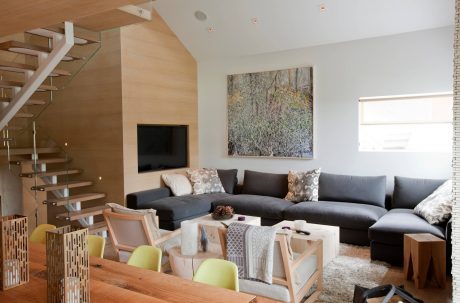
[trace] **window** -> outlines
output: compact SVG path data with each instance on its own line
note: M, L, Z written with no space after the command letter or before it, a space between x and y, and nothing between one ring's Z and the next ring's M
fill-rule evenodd
M376 97L359 98L359 151L399 151L422 152L451 152L453 136L452 122L453 118L453 93L440 93L434 94Z

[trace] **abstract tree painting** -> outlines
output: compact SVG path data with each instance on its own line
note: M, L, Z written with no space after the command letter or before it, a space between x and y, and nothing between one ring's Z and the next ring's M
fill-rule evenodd
M229 75L227 79L228 89L228 155L233 156L313 158L313 67L301 67L290 69L253 73Z

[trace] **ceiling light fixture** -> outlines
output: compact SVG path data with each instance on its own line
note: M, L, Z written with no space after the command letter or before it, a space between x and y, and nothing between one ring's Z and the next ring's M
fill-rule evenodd
M204 21L208 18L207 17L206 13L200 10L196 10L194 14L195 18L199 21Z
M325 12L326 10L327 9L325 4L320 4L319 7L319 11L321 12Z
M208 28L207 26L207 31L210 33L217 31L216 30L214 27L210 26Z
M258 24L258 18L257 17L253 17L252 19L251 17L251 23L255 25Z

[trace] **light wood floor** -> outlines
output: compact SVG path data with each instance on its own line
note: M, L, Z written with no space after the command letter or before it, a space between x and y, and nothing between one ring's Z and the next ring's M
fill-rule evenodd
M424 300L425 303L452 303L452 283L449 277L446 288L444 289L437 288L433 283L429 283L425 289L416 289L413 281L405 281L403 274L403 269L399 267L391 267L385 276L381 284L385 284L404 285L405 289L418 298ZM347 245L345 249L341 248L341 254L352 257L356 257L366 259L370 259L370 251L368 247L363 247ZM107 259L118 260L112 245L111 244L108 238L104 256ZM257 303L273 303L274 301L262 298L257 298ZM376 299L368 302L380 302L381 300ZM398 303L398 300L393 301Z
M423 289L416 289L413 281L406 281L403 274L403 268L392 266L385 276L381 284L405 285L403 287L416 297L423 300L426 303L452 303L452 283L451 278L449 278L445 289L437 288L434 283L427 283L427 287ZM349 256L357 257L366 259L370 259L370 250L368 247L348 246L348 249L342 249L341 254ZM380 302L379 300L369 302Z

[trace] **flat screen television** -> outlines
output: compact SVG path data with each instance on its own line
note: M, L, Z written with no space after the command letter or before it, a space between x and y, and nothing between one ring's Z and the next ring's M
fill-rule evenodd
M144 172L183 168L188 166L188 126L184 125L137 125L138 157L138 173Z

